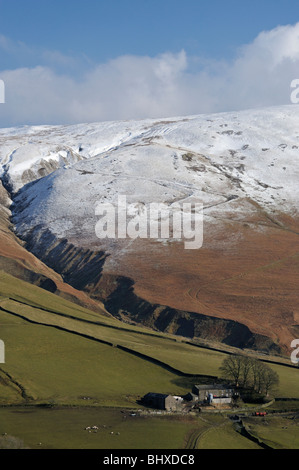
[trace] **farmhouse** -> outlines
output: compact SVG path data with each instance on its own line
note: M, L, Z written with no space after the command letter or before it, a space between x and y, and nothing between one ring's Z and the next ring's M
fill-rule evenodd
M192 391L183 396L178 396L159 393L147 393L141 400L141 404L147 407L160 410L173 411L181 411L185 413L194 408L197 408L202 405L217 405L217 407L222 405L226 406L231 404L236 393L232 386L223 384L210 384L208 385L194 385Z
M157 393L148 393L143 397L142 402L145 405L154 408L169 411L181 411L183 407L183 399L182 397L163 394Z
M234 389L229 386L222 385L218 384L212 384L210 385L194 385L192 391L198 398L198 403L219 404L231 404L234 393Z

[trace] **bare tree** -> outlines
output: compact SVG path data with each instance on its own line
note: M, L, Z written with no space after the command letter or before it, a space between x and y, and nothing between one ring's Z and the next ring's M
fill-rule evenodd
M279 377L277 373L272 369L268 366L264 364L263 371L262 380L263 390L266 394L268 396L270 391L271 391L276 388L279 383Z
M252 360L253 359L248 356L241 356L241 366L240 381L240 385L245 388L249 386L251 381L252 369Z
M252 387L256 392L260 393L262 392L263 384L263 363L260 361L256 359L252 359L251 369L252 375Z
M258 393L265 393L266 395L278 385L279 381L278 375L271 367L259 360L248 356L235 354L236 355L231 355L225 358L220 368L221 373L223 377L229 380L232 380L236 387L248 388L250 387Z
M233 381L234 384L237 388L240 384L241 375L242 367L242 356L240 355L229 355L229 356L225 358L220 368L221 372L224 377L225 378Z

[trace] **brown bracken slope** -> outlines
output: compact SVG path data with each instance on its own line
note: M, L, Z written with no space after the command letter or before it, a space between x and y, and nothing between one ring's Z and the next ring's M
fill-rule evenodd
M182 243L171 243L163 244L148 240L137 240L120 256L115 255L110 263L109 258L104 268L104 275L126 276L134 281L134 293L139 297L153 304L168 306L179 310L193 312L213 317L236 321L248 327L252 333L269 338L285 353L289 352L291 341L299 336L299 236L299 222L283 215L270 220L266 213L257 207L254 215L238 221L227 218L221 221L221 230L216 230L207 222L204 228L204 242L202 248L197 250L186 250Z

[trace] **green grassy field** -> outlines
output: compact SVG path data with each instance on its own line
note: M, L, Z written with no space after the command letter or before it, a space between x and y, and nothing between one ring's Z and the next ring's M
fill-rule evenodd
M226 418L219 418L222 427L200 421L161 418L155 417L124 421L120 409L139 409L138 399L149 391L173 394L183 394L190 391L193 383L202 379L191 375L218 376L224 353L190 345L180 339L139 327L125 324L111 317L92 312L61 298L6 274L0 272L0 338L5 342L5 364L0 364L0 406L19 405L18 409L0 408L0 433L6 433L24 440L25 445L33 448L40 439L47 448L61 447L136 448L140 447L151 448L178 448L191 445L196 442L202 448L221 445L227 448L252 448L254 444L235 432ZM299 398L298 369L287 368L282 365L272 365L281 378L277 396ZM106 433L104 428L90 437L81 429L91 424L89 417L98 416L98 422L103 424L109 414L111 423L116 423L119 435ZM55 407L50 409L23 407L29 405L48 404ZM219 440L219 432L223 433L223 440ZM191 374L186 378L181 372ZM206 433L197 440L202 431ZM126 347L128 352L119 348Z
M55 401L55 403L78 404L84 401L79 397L88 396L93 399L89 403L115 406L136 405L136 399L150 390L159 390L166 393L183 393L187 390L173 383L178 376L156 365L113 347L62 331L39 325L33 325L22 320L12 318L11 323L7 323L10 318L8 314L0 312L1 336L6 346L6 362L2 369L9 372L12 377L25 388L26 395L39 402ZM0 387L0 400L4 403L1 392L8 387Z
M101 408L91 409L86 407L74 409L16 409L18 408L0 410L0 434L6 433L11 436L16 436L24 442L24 446L35 449L49 449L53 448L80 449L179 449L184 447L185 437L195 424L195 418L176 419L149 417L132 417L129 413L118 410ZM84 428L97 426L98 430L90 432Z
M198 442L197 448L201 449L261 449L261 447L253 442L244 437L239 433L235 431L232 423L225 421L217 426L212 427L202 434Z
M262 419L256 418L249 418L244 420L247 428L252 435L258 438L272 448L277 449L299 449L299 420L292 413L288 416L268 416Z

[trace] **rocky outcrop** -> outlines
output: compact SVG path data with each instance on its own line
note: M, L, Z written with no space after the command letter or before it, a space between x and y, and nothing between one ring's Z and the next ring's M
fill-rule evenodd
M49 229L44 229L37 227L26 236L26 248L45 263L48 266L53 269L61 275L65 282L79 290L84 290L88 292L92 291L93 286L100 280L102 270L106 257L105 253L100 251L94 251L77 247L70 243L65 239L59 240L51 233Z
M80 155L72 149L62 146L55 146L51 152L45 152L42 145L24 144L10 154L8 158L8 162L3 166L3 173L1 177L3 185L10 194L14 195L25 185L33 182L50 174L56 170L71 165L84 159L84 157ZM28 156L29 165L22 170L15 171L23 160L23 155Z

